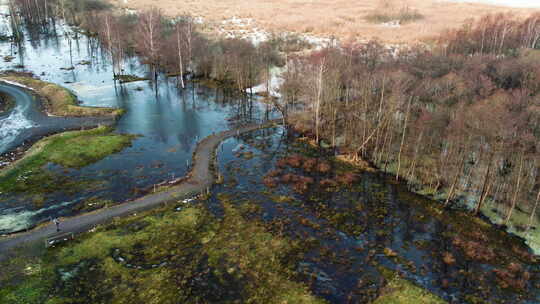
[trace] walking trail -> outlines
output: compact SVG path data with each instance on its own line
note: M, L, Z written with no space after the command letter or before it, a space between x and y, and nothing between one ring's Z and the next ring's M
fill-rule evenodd
M107 222L117 217L121 217L147 210L157 207L168 202L176 201L193 196L207 190L214 182L214 172L210 172L210 165L213 160L214 153L218 145L224 140L235 135L274 126L279 122L275 120L260 124L255 124L245 125L238 128L211 135L203 139L198 145L195 151L193 159L194 165L187 178L180 184L165 191L148 195L132 201L127 202L93 212L73 217L62 219L60 226L62 235L72 233L81 233L90 230L96 226ZM50 224L36 228L28 232L17 234L11 236L0 238L0 260L5 259L10 250L23 244L52 238L59 235L54 224Z

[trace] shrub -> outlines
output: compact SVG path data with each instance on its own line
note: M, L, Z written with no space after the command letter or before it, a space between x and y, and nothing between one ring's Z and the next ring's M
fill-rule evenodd
M308 172L311 172L316 165L317 161L316 159L312 158L306 158L304 161L303 165L303 169Z
M320 173L328 173L331 169L330 163L322 161L324 162L319 163L317 167L317 171Z
M395 21L399 22L399 24L404 24L412 22L423 19L425 17L417 10L406 6L396 11L395 11L390 8L385 11L378 9L367 15L365 19L369 22L374 23L385 23Z

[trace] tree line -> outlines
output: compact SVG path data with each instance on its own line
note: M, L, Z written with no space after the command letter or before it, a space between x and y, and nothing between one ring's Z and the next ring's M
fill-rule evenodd
M278 40L273 40L255 45L249 41L233 38L210 37L201 33L200 25L190 15L184 15L173 18L166 17L160 9L153 7L137 13L131 13L109 9L108 5L99 0L47 0L43 1L27 0L9 0L12 7L12 19L27 26L36 25L48 28L61 19L84 30L86 35L95 38L104 53L113 61L113 72L116 77L121 77L128 58L136 56L149 67L152 78L156 81L160 73L178 78L178 86L185 87L185 77L211 79L220 85L242 92L264 80L271 66L283 64L278 53Z
M323 141L354 161L362 158L406 181L412 189L438 198L450 207L460 201L470 206L473 213L478 214L488 200L496 206L504 224L508 224L517 209L530 215L527 221L515 226L519 229L529 229L537 212L540 199L540 55L538 40L540 32L540 15L535 15L521 22L510 16L487 16L458 30L448 32L440 37L438 46L430 49L423 47L394 50L376 42L365 44L352 43L336 48L328 48L305 56L289 58L282 88L283 99L278 102L280 107L289 109L288 122L302 132L311 135L317 143Z

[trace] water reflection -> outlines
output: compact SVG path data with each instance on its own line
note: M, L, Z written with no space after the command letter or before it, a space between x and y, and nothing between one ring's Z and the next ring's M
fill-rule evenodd
M73 193L61 192L48 193L39 198L39 206L33 203L29 194L0 193L0 233L6 233L28 227L52 216L76 214L76 206L90 198L110 199L119 202L142 195L146 189L159 182L184 175L196 144L201 139L213 133L228 129L237 124L261 119L267 115L266 108L257 102L230 96L219 90L211 89L192 83L184 90L179 90L174 80L161 76L157 84L146 81L133 82L121 86L113 81L111 62L99 47L95 39L80 35L75 39L72 31L64 25L58 23L55 29L38 35L27 31L26 40L19 44L0 42L0 53L5 55L12 54L16 59L11 62L0 62L0 69L30 72L44 80L62 85L73 91L85 106L121 107L127 112L119 121L114 132L140 135L133 142L132 146L80 170L67 169L49 164L48 169L56 174L69 177L76 181L84 181L85 186ZM138 63L137 58L129 58L123 73L144 76L148 69ZM59 35L51 35L52 31Z

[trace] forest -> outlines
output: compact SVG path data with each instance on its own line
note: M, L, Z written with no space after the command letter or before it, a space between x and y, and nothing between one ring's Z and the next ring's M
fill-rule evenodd
M494 213L501 225L510 226L517 232L526 232L536 223L540 196L540 49L540 15L534 15L524 20L510 15L490 15L468 23L461 28L447 31L434 40L421 45L393 48L376 41L367 43L345 42L338 46L302 53L297 40L277 37L257 45L241 39L214 37L205 33L204 26L188 15L168 18L158 8L150 8L137 14L110 10L102 1L28 0L11 0L9 6L22 12L11 16L11 24L30 23L42 32L59 17L84 29L84 34L96 38L96 52L101 52L113 60L115 77L120 80L130 77L123 74L127 57L138 56L149 66L149 78L157 82L159 73L178 78L178 87L184 87L186 79L204 79L239 92L271 79L270 70L272 66L286 66L282 76L284 81L280 88L281 98L269 98L289 126L313 139L316 144L333 147L335 152L354 162L363 160L407 183L410 189L440 200L447 207L467 208L477 216L483 211ZM18 38L21 34L14 25L12 36Z
M536 15L522 21L510 15L486 16L486 17L441 35L433 45L391 50L376 42L365 45L349 44L337 49L327 49L302 57L289 58L282 91L284 98L283 103L289 105L301 104L302 111L291 116L290 123L300 131L308 133L318 142L324 141L352 160L365 159L384 171L406 181L411 189L435 197L449 207L466 206L476 215L489 203L491 211L496 210L501 224L509 225L516 210L528 216L512 223L516 231L527 231L536 220L540 195L539 155L540 117L540 16Z

